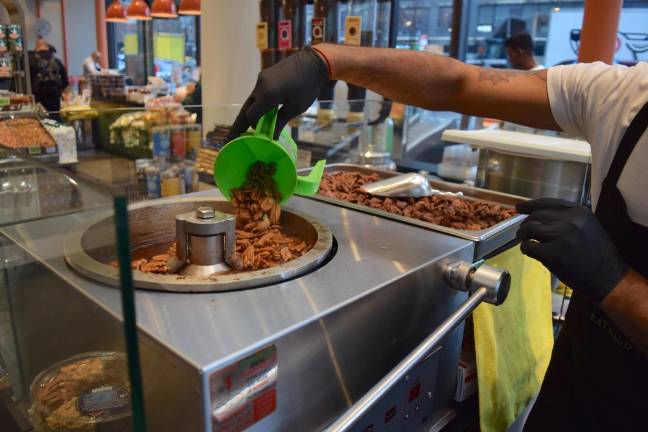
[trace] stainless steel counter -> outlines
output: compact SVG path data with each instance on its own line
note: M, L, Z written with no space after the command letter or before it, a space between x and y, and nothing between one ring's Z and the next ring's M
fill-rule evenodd
M278 370L276 411L253 426L251 430L309 430L323 428L351 402L359 397L456 307L467 295L451 289L440 280L441 265L448 258L470 260L474 252L473 242L313 200L293 197L286 206L318 218L330 227L337 242L337 250L329 263L304 276L276 285L234 292L191 294L137 291L136 301L148 419L151 430L212 430L211 416L214 406L209 393L215 389L209 379L225 367L265 347L276 346ZM90 212L29 223L3 229L2 233L56 274L77 293L111 316L120 319L120 296L116 289L89 280L72 271L64 261L61 248L69 229L98 214ZM440 374L436 381L433 414L426 422L437 421L447 413L447 393L451 394L462 329L456 329L439 355L439 368L452 368ZM214 190L195 195L215 196Z

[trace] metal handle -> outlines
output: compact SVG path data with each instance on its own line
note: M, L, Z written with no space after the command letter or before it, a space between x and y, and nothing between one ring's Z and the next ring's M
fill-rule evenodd
M497 269L487 265L482 265L478 268L468 263L461 262L447 266L444 270L444 277L454 288L471 292L470 297L453 313L443 322L420 344L366 394L349 408L345 413L326 429L329 432L340 432L348 430L359 420L395 385L419 362L427 356L436 346L443 339L461 323L465 320L470 313L483 301L494 304L501 304L506 297L510 284L510 277L508 272Z

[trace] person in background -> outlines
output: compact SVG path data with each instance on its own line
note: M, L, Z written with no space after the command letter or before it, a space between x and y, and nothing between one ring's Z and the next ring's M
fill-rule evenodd
M40 103L49 112L54 112L51 117L58 120L60 118L58 113L61 107L61 97L64 90L68 87L69 83L66 69L60 60L54 56L55 49L48 44L44 39L38 38L35 49L29 56L32 87L32 91L36 101Z
M101 65L102 54L98 51L93 51L90 56L83 60L83 75L87 76L99 73L102 70Z
M186 97L182 100L182 104L186 106L186 109L190 112L197 114L197 122L202 124L202 96L201 81L199 81L191 86L191 84L187 86L189 91Z
M533 54L534 52L534 43L530 34L523 32L514 35L508 38L504 43L507 53L507 58L512 68L520 70L527 70L532 71L544 69L544 66L537 64Z

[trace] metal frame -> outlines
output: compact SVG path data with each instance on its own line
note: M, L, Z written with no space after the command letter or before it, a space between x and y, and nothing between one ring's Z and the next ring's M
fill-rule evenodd
M455 58L461 61L465 61L467 52L468 22L471 0L453 0L453 8L452 29L450 43L450 56Z

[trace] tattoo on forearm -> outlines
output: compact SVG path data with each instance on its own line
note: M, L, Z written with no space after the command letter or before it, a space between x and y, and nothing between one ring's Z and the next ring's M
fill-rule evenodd
M532 76L546 82L547 80L547 71L546 69L535 71L523 71L503 69L478 68L479 74L478 81L489 81L494 85L504 82L508 82L514 78L526 76Z

